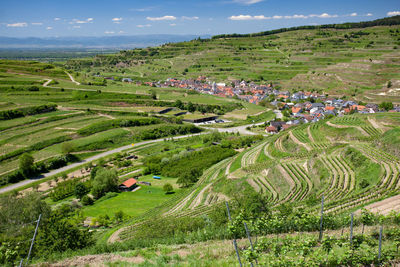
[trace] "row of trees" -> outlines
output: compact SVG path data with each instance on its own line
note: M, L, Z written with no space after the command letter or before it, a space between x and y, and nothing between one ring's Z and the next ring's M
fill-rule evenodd
M351 29L371 27L375 26L398 25L400 24L400 15L391 17L369 21L360 22L352 23L334 24L314 25L301 26L288 28L284 28L273 30L256 33L248 34L226 34L216 35L212 37L212 39L229 38L238 38L249 37L266 36L284 32L300 30L319 29Z
M28 115L32 115L49 112L57 110L57 105L55 104L51 104L47 105L44 105L28 107L9 110L0 111L0 120L8 120L26 116Z

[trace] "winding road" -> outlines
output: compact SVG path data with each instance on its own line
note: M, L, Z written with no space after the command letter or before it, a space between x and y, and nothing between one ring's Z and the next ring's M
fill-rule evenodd
M69 170L99 159L110 155L116 153L132 148L132 145L127 145L107 151L101 153L83 160L46 173L36 178L21 181L21 182L7 186L3 188L0 188L0 194L8 192L30 184L41 179L51 176L56 175ZM204 129L209 130L216 130L220 132L236 133L237 132L247 135L256 135L256 133L251 132L245 129L250 126L264 124L262 123L253 124L247 125L228 128L209 128L203 127ZM151 140L135 143L135 147L140 146L151 143L162 142L166 138L161 138L159 139ZM198 135L207 134L210 132L205 130L205 132L180 136L174 136L173 139L178 139L185 138Z

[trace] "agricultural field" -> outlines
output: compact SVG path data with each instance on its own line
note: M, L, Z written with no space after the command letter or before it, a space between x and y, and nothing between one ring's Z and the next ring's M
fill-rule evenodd
M400 66L398 47L399 30L398 26L377 26L363 29L304 29L261 36L222 38L214 38L210 40L195 40L187 42L163 45L159 47L124 51L113 55L101 55L88 59L72 59L65 64L81 83L86 83L96 80L92 75L100 73L105 77L111 76L116 78L129 77L136 81L158 81L173 77L179 79L196 78L201 75L208 77L211 81L228 82L235 80L246 80L262 83L271 83L285 90L320 90L331 95L357 97L366 101L375 100L386 101L391 97L399 98L397 90L386 86L389 80L396 86L400 78L398 70Z
M232 98L221 98L181 88L162 88L147 86L143 82L164 80L170 77L182 79L203 75L218 82L231 82L237 79L273 84L277 89L322 91L349 99L398 100L395 90L388 88L388 80L397 86L399 79L400 55L397 49L399 34L398 26L378 26L359 29L304 28L265 35L243 36L217 36L210 39L168 44L153 48L129 50L54 64L26 61L0 60L0 189L15 188L0 196L0 260L0 264L17 265L20 258L25 258L34 224L43 215L33 254L33 264L86 265L90 259L114 266L147 265L199 265L199 258L205 259L204 265L232 266L240 255L246 265L252 262L268 266L342 266L397 264L400 257L400 113L353 114L323 119L315 123L302 123L270 136L264 128L277 114L266 106L255 105ZM229 122L202 127L182 121L216 115ZM256 236L253 249L249 246L247 235ZM232 238L240 244L236 255L231 242ZM131 77L134 83L121 82L122 77ZM378 247L383 249L376 255Z

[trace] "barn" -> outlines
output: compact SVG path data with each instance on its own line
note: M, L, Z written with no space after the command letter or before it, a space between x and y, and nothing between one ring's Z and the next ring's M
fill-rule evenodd
M119 185L119 189L122 191L131 191L137 187L137 180L133 178L131 178L127 180L126 181Z

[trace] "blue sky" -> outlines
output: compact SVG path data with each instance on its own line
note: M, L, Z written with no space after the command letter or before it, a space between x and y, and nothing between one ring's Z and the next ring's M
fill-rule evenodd
M81 36L131 35L144 34L180 34L213 35L223 33L248 33L293 26L348 22L369 20L396 15L400 15L400 0L336 0L332 1L266 0L186 0L182 1L162 0L144 0L140 1L132 0L29 0L0 0L0 36L19 37Z

